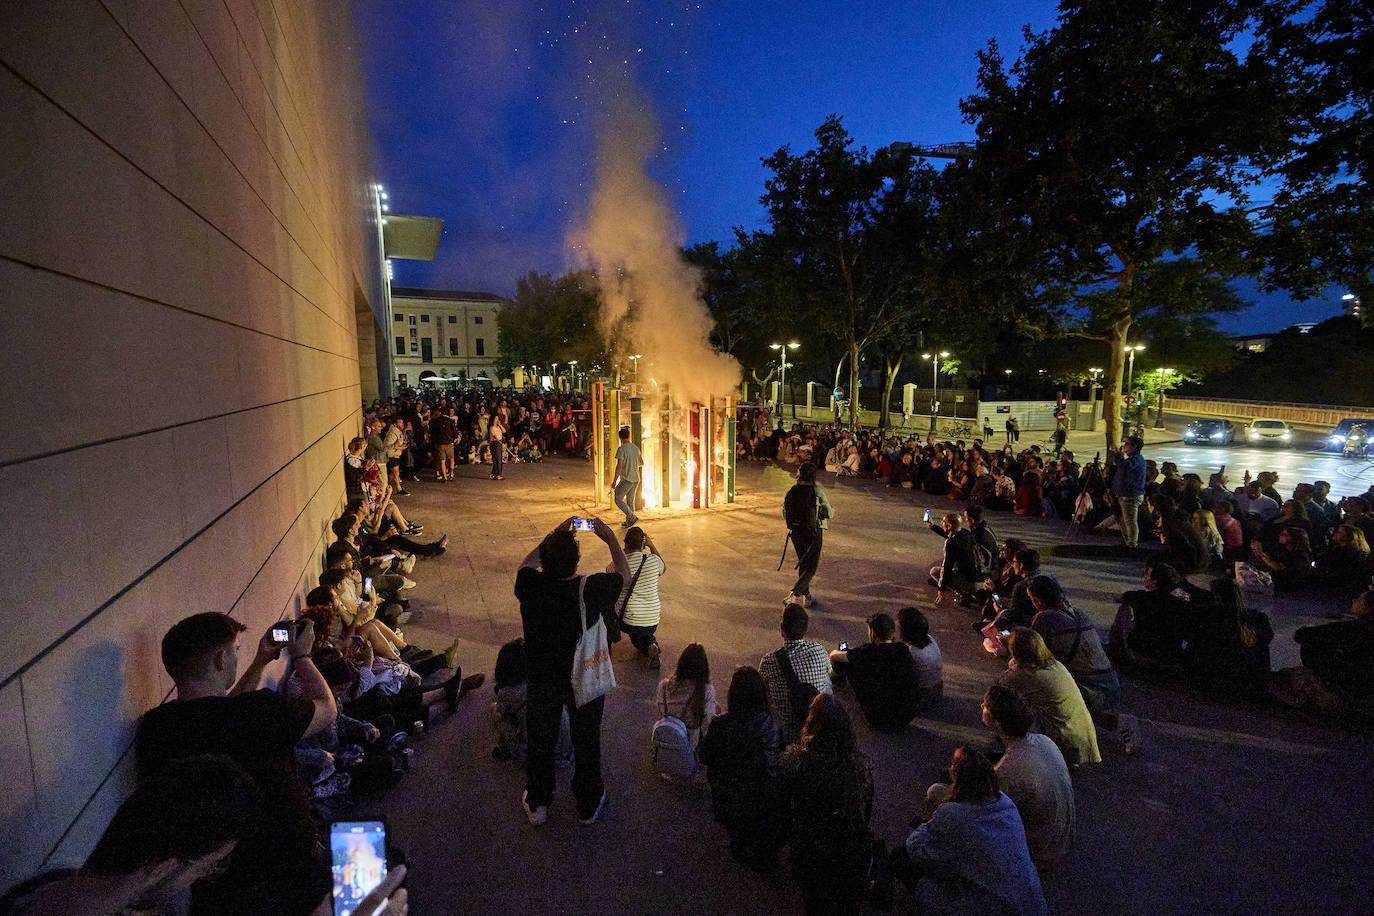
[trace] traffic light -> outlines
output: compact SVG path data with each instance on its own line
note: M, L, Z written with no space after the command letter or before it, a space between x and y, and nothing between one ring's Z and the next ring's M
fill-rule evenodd
M1068 400L1064 393L1061 391L1058 395L1057 407L1061 411L1065 410L1067 406Z

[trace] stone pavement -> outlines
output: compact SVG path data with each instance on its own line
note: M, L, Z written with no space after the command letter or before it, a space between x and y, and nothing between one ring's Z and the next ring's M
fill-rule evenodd
M1101 735L1104 761L1076 772L1077 826L1069 860L1044 879L1052 911L1059 914L1364 913L1374 886L1363 819L1370 734L1254 703L1216 698L1169 682L1127 677L1124 702L1145 721L1151 743L1146 754L1127 759L1115 735ZM487 719L491 682L423 736L411 774L364 810L383 812L408 855L414 911L428 914L653 913L709 914L800 913L803 909L785 867L760 878L730 860L723 831L712 820L708 790L664 784L650 769L647 745L658 673L641 669L626 641L614 647L619 685L608 697L602 759L610 800L601 821L587 828L577 823L564 770L548 824L535 831L520 812L523 772L491 758ZM937 514L959 504L868 482L823 481L837 510L813 590L818 600L809 636L827 645L863 640L866 615L916 602L928 611L946 663L944 708L893 737L869 732L847 690L838 692L851 710L876 778L874 829L891 847L901 841L927 787L959 743L990 740L977 712L982 693L1003 667L980 650L967 609L931 607L925 572L938 558L941 540L920 526L920 511L929 504ZM483 468L462 467L457 482L411 484L404 511L450 539L449 553L416 569L420 587L408 593L425 619L406 628L409 640L436 647L462 635L464 671L491 671L498 646L521 633L512 584L517 564L548 530L571 514L591 514L589 465L552 458L541 465L509 465L504 482L489 481ZM740 503L701 513L645 513L643 522L667 559L662 583L664 675L687 642L703 642L722 699L733 668L778 647L781 598L792 582L790 564L776 571L782 542L781 493L755 465L739 469ZM1050 560L1073 600L1105 626L1121 591L1139 586L1140 562ZM1091 540L1059 523L991 513L998 537L1019 536L1043 550L1067 539ZM1294 663L1290 632L1324 610L1282 601L1268 608L1275 622L1275 664ZM605 565L605 548L595 539L584 542L584 572ZM604 505L599 513L614 524L619 514ZM899 892L898 912L910 904Z

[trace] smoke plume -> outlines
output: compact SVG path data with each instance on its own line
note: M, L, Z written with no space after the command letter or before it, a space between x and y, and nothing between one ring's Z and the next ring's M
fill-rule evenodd
M738 390L742 371L735 358L716 352L708 341L713 322L700 296L701 273L682 259L681 250L685 235L677 215L669 208L662 189L647 175L646 166L658 146L658 127L645 102L626 89L609 101L598 137L597 173L586 224L569 240L576 256L596 273L602 296L601 330L614 354L629 371L628 355L642 354L637 375L646 395L651 397L652 383L667 384L676 403L705 402Z

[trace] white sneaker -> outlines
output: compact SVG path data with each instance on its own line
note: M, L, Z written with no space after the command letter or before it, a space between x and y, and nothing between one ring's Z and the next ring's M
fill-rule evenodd
M601 796L596 809L591 815L585 818L579 818L580 825L590 825L595 823L604 809L606 802L606 796L604 791Z
M783 600L784 606L795 604L803 604L804 602L801 596L799 596L789 591Z
M532 809L527 803L527 791L522 794L521 805L530 824L536 828L542 825L547 821L548 813L548 806L539 806Z
M416 563L416 558L413 554L408 556L400 563L399 568L402 573L407 575L413 570Z
M1126 755L1133 755L1141 753L1146 745L1145 736L1137 716L1129 714L1118 714L1118 731L1123 741Z

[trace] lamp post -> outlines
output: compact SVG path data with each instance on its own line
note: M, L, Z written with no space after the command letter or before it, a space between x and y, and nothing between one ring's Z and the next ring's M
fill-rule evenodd
M921 358L933 360L933 377L931 411L930 432L935 433L939 409L938 390L939 360L950 356L949 351L941 351L937 354L927 353L923 354Z
M1163 412L1165 400L1165 393L1170 379L1175 370L1171 368L1161 368L1160 388L1156 420L1154 428L1158 429L1163 428Z
M638 361L642 358L643 354L638 354L627 357L632 361L634 370L634 382L638 384Z
M577 389L576 368L578 360L570 360L568 364L570 369L571 383L570 381L571 389L574 393Z
M781 373L780 380L780 390L778 406L780 419L782 414L783 400L786 395L786 385L785 380L786 370L789 366L787 359L787 349L797 349L801 345L797 342L790 342L785 345L777 343L771 343L769 348L780 352ZM792 411L793 420L795 418L795 402Z
M1128 354L1129 363L1126 389L1128 394L1132 389L1134 361L1136 352L1145 350L1145 345L1130 345L1123 348Z

